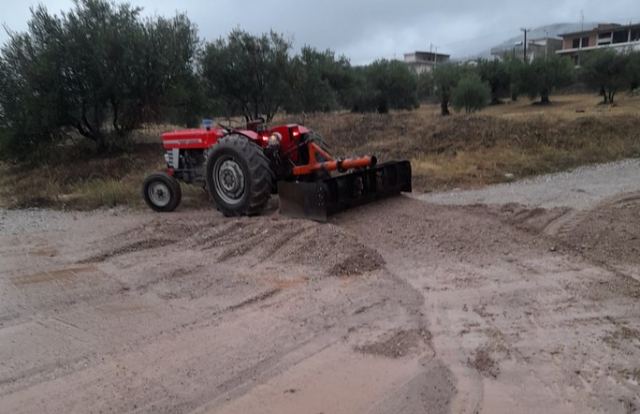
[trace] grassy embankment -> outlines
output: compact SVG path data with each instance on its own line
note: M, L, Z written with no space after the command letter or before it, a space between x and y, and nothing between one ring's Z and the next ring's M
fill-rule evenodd
M390 115L338 113L305 116L304 123L322 134L336 155L343 156L373 153L382 161L392 159L411 159L414 173L414 189L420 191L475 187L539 174L565 170L582 165L640 156L640 97L620 96L617 107L599 106L599 97L588 95L555 96L552 106L533 106L527 99L489 108L473 116L457 114L442 119L436 105L426 105L413 112L395 112ZM18 166L2 165L0 173L0 207L14 208L36 206L82 209L120 205L141 206L140 185L145 174L163 168L162 150L158 144L161 127L139 132L139 141L152 142L138 145L134 153L117 157L85 160L80 157L71 157L49 165L28 169ZM207 204L207 197L200 188L185 188L185 206L199 206ZM293 116L288 121L301 122L302 118Z

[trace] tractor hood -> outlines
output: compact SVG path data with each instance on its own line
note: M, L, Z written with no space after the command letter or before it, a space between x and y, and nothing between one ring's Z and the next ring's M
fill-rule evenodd
M211 129L189 129L170 132L162 134L163 146L167 149L172 149L176 148L183 149L205 149L211 147L221 137L225 134L224 130L217 128Z

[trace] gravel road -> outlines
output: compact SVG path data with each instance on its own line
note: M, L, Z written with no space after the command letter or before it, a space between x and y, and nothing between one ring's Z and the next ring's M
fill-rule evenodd
M583 167L567 172L538 176L533 178L471 191L455 191L417 195L419 199L433 203L462 205L467 204L496 204L517 203L533 207L551 208L558 207L566 207L582 210L587 209L602 201L622 193L640 191L640 159L630 159L624 161Z
M403 196L336 215L328 225L285 218L272 211L262 217L227 219L213 210L185 210L166 215L116 209L87 212L56 212L45 210L0 211L0 412L14 413L425 413L601 412L626 414L640 410L640 194L631 177L638 177L638 161L629 161L475 191L425 196L444 205ZM566 188L578 188L589 192L572 194ZM482 199L506 204L481 205Z

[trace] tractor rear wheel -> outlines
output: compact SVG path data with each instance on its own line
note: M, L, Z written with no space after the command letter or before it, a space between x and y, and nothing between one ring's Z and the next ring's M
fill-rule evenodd
M158 212L170 212L175 210L180 203L182 195L180 185L176 179L165 173L155 173L146 177L143 184L143 196L145 201L149 207Z
M206 179L208 191L213 198L218 209L226 216L257 215L264 209L270 197L274 179L274 175L268 159L261 148L246 137L237 134L233 134L219 139L208 156L206 168Z

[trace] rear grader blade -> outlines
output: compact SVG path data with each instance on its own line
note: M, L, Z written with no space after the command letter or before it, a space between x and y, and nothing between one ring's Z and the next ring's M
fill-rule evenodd
M380 164L369 168L312 182L296 182L280 181L277 186L280 199L280 213L289 217L306 218L321 222L326 222L330 216L341 211L405 192L412 192L411 173L411 167L409 161L399 161Z

